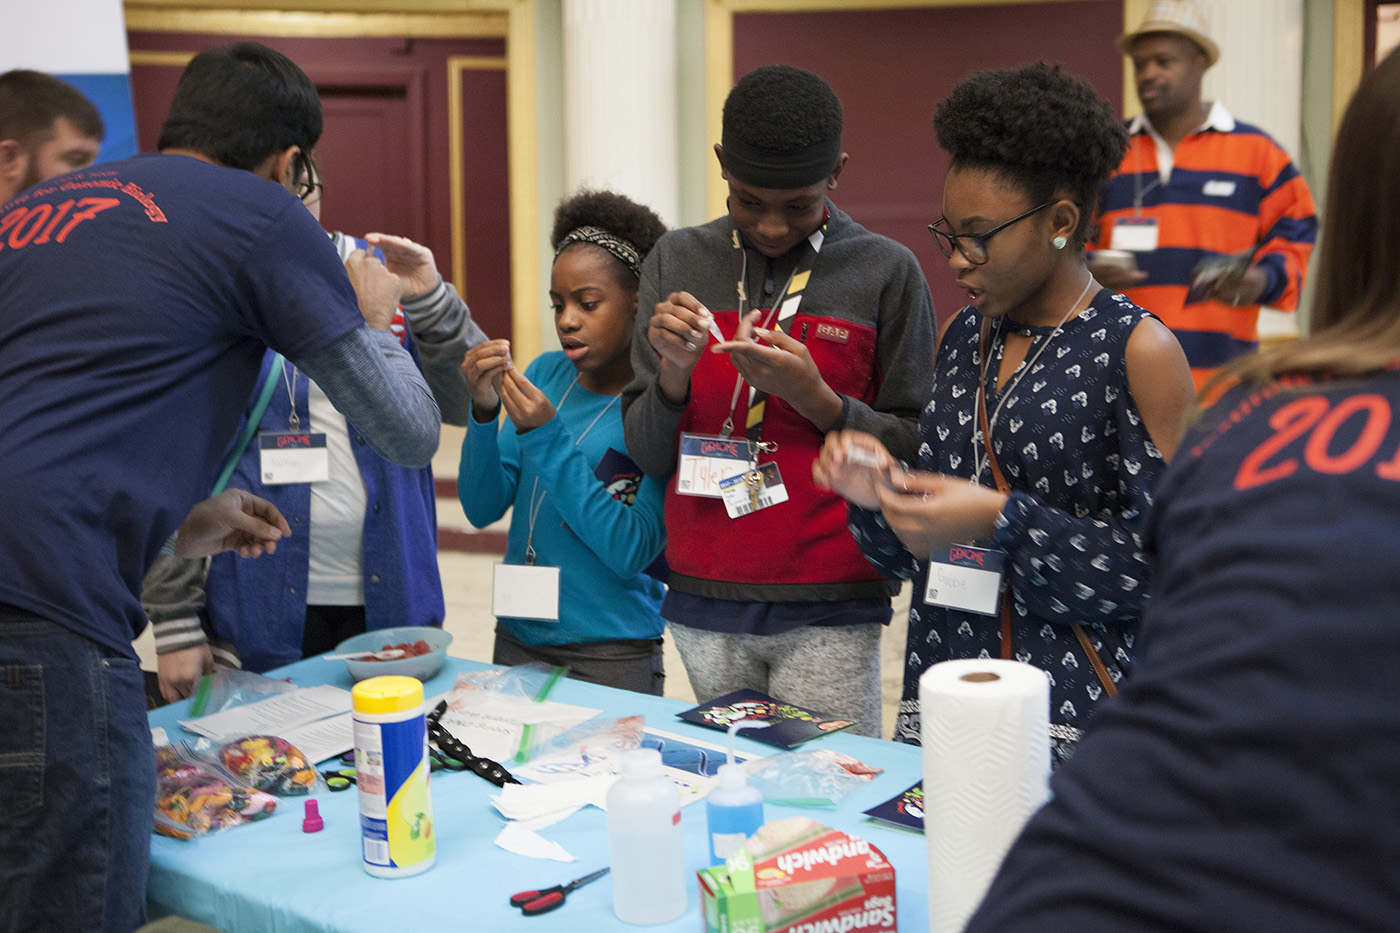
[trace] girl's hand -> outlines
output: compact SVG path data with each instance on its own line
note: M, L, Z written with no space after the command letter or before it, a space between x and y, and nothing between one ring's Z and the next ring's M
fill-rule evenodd
M556 410L546 396L518 370L511 366L505 373L499 389L501 398L507 413L519 433L525 433L546 423L555 416Z
M485 423L495 419L501 400L499 392L505 372L512 366L509 340L497 339L484 342L468 350L461 365L461 370L467 381L473 402L473 417L479 423Z
M912 554L922 559L957 544L965 544L992 535L996 520L1007 500L1006 494L971 483L967 480L938 474L903 470L896 467L891 472L891 483L877 486L875 490L884 519Z
M818 487L828 489L860 507L873 511L880 511L881 504L876 491L879 485L890 485L889 472L898 465L880 441L872 435L856 431L838 431L827 434L819 455L812 465L813 479Z

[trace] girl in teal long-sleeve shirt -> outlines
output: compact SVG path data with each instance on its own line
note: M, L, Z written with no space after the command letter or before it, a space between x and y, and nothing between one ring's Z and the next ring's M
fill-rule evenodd
M493 661L501 665L538 661L569 666L572 677L660 695L664 679L661 657L661 581L645 572L664 548L664 490L658 480L647 478L626 453L618 396L631 379L630 346L641 260L666 228L651 210L609 192L583 192L563 202L556 213L553 240L557 245L549 290L562 351L542 354L522 373L512 364L508 340L492 340L468 351L462 369L472 390L472 413L462 451L457 490L468 519L477 528L491 524L513 506L504 573L496 588L537 595L537 580L511 575L510 564L559 569L557 619L499 618ZM508 417L497 432L496 420L502 406Z

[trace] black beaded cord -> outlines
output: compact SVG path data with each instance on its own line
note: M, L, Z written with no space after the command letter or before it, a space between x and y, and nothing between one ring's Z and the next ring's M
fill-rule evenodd
M440 751L464 763L469 770L499 787L510 784L522 783L512 775L500 764L492 760L474 755L469 747L457 740L439 722L448 705L444 699L426 718L428 733L431 739Z

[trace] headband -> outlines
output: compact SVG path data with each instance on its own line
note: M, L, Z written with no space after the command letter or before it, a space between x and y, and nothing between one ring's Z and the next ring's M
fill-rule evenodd
M560 254L568 247L576 243L588 243L603 248L630 270L635 275L640 278L642 256L634 245L600 228L593 226L581 226L567 233L557 244L554 259L557 260Z
M725 132L721 144L725 170L742 183L760 188L784 190L808 187L830 177L841 155L841 141L839 135L833 139L814 143L798 150L787 152L777 152L756 147Z

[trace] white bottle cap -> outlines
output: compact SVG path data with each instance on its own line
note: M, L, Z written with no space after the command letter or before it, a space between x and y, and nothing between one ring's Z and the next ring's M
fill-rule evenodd
M727 763L720 766L717 771L718 786L725 788L734 788L746 786L746 773L740 764L732 763Z
M652 748L638 748L624 751L620 758L620 768L622 777L637 778L649 778L661 775L662 760L659 750Z

